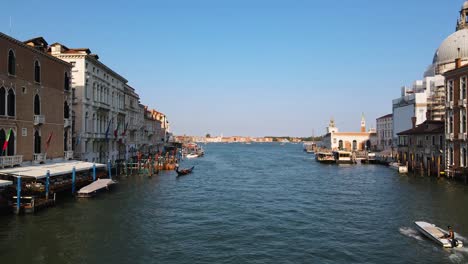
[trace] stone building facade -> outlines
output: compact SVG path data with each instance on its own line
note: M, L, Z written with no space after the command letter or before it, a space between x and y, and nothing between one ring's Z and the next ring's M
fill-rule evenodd
M393 145L393 114L387 114L387 115L380 117L376 119L376 123L377 143L377 149L383 151L387 150L391 150Z
M55 43L50 46L50 54L73 65L72 74L73 104L73 114L74 124L73 139L75 150L75 157L85 161L105 163L108 160L114 161L125 158L125 147L121 145L122 138L122 134L125 128L126 115L125 102L125 87L127 80L100 61L98 55L91 53L90 49L71 49L60 43Z
M7 150L1 153L2 157L0 161L2 166L18 165L24 162L31 162L38 163L43 162L47 159L58 159L71 158L71 121L70 117L71 107L71 91L70 87L71 65L52 56L47 53L48 43L42 38L37 38L22 42L4 34L0 33L0 61L4 61L0 65L0 146L4 144L6 137L10 134Z
M443 148L445 144L444 131L444 121L437 121L427 120L421 124L416 126L414 118L414 128L398 133L398 159L401 164L408 165L408 170L425 175L433 175L437 176L445 169Z

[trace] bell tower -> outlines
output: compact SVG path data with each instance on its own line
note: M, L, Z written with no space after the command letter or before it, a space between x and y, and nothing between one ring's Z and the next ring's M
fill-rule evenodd
M457 22L457 25L456 30L458 31L463 29L468 28L468 1L465 1L462 7L460 12L460 16Z
M361 122L361 133L365 133L366 131L366 125L364 113L362 113Z
M330 122L327 128L327 133L336 133L338 132L338 128L336 127L335 122L333 118L332 119L331 117Z

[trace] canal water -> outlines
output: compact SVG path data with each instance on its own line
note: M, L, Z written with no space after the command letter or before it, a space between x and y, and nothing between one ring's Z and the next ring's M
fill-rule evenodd
M20 216L1 216L0 221L0 263L259 263L468 263L468 250L444 250L417 232L413 223L417 220L429 221L441 226L452 225L460 237L468 236L468 186L449 181L415 176L400 176L386 167L370 165L339 166L318 164L296 144L212 144L205 146L206 156L195 160L183 161L182 167L196 166L193 174L177 179L174 172L163 173L152 178L137 176L121 179L113 192L103 194L91 200L75 200L71 197L61 196L57 206L34 215Z

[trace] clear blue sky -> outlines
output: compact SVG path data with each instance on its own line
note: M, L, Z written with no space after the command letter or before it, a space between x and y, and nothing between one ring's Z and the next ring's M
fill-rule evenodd
M387 1L365 0L247 0L87 1L4 1L0 3L1 10L9 10L0 17L0 31L22 40L42 35L49 43L60 42L70 47L87 47L100 56L100 60L127 78L140 94L142 102L167 114L175 134L250 135L256 136L273 135L308 136L315 130L315 135L323 133L330 117L334 117L341 130L359 130L361 112L365 113L368 123L375 127L375 118L391 112L391 100L399 96L400 87L420 78L432 59L434 52L443 40L454 31L462 0L397 0ZM8 14L11 14L13 27L10 31Z

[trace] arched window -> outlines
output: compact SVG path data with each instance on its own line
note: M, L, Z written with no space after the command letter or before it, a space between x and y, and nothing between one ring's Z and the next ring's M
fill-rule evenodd
M12 88L8 91L7 102L7 112L8 116L15 116L15 94Z
M85 114L84 132L88 132L88 123L89 115L87 111Z
M453 149L451 146L449 149L449 165L453 165L454 163L454 158L453 160L454 154Z
M37 154L41 153L41 138L40 134L38 130L36 130L34 134L34 153Z
M466 148L463 148L462 151L461 165L462 167L466 167L467 165L467 153Z
M10 134L9 141L8 140L7 156L14 156L15 154L15 132L12 130Z
M68 151L68 132L66 129L64 132L64 151Z
M39 61L36 60L34 64L34 79L36 83L40 83L41 81L41 67Z
M34 115L40 115L41 113L40 98L38 94L36 94L34 100Z
M339 140L339 148L338 146L339 150L343 150L343 141L341 140Z
M65 72L64 81L64 89L65 91L69 91L70 85L70 80L67 72Z
M5 115L6 113L6 91L4 87L0 87L0 115Z
M67 119L70 117L70 109L67 101L65 101L64 104L64 118Z
M355 140L353 140L352 145L352 149L353 151L357 150L357 141Z
M5 131L2 129L0 129L0 146L3 147L6 137ZM3 151L1 151L0 154L0 156L3 156L4 155Z
M16 75L16 57L13 51L14 50L9 50L8 59L8 73L11 75Z

